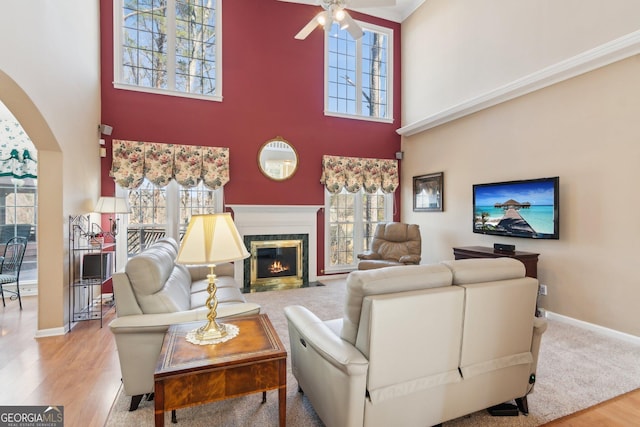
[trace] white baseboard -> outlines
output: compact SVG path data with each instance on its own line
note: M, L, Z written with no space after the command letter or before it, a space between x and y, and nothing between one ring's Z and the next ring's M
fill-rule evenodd
M66 327L50 328L51 329L38 330L36 331L35 338L41 338L48 337L65 335L67 331L67 327L65 326Z
M640 337L629 334L580 320L559 314L546 310L545 313L546 313L545 317L551 320L554 320L569 324L613 338L634 344L640 345Z
M347 277L349 273L337 273L339 274L322 275L317 277L317 279L318 281L327 280L342 279Z

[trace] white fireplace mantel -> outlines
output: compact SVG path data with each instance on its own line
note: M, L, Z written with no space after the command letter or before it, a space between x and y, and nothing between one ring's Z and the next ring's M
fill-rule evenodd
M242 236L249 235L308 234L309 266L308 277L310 282L317 281L317 212L325 206L322 205L234 205L225 205L233 211L234 221L238 230ZM240 283L244 282L244 274L242 263L235 263L235 278Z

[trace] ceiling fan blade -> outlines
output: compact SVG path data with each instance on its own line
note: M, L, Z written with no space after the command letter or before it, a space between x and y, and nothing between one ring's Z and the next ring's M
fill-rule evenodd
M347 3L349 8L367 8L380 7L395 6L397 1L393 0L349 0Z
M362 28L353 20L349 14L345 10L345 15L342 21L341 26L342 29L346 29L350 34L354 40L361 38L364 34Z
M319 18L326 13L324 11L319 13L308 23L298 32L294 38L300 40L304 40L319 24Z

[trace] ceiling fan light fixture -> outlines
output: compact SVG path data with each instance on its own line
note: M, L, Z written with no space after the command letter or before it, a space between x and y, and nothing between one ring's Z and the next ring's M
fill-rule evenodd
M325 31L330 31L332 25L334 20L333 15L330 11L325 11L324 14L324 22L320 25L323 25Z
M364 34L360 25L353 20L345 8L347 2L344 0L317 0L325 10L319 13L304 27L295 35L295 39L303 40L319 25L323 27L325 32L330 32L334 22L339 24L341 30L347 30L354 40L360 39ZM396 0L358 0L360 1L369 2L373 1L378 3L382 2L381 5L394 4ZM354 5L357 1L352 0Z

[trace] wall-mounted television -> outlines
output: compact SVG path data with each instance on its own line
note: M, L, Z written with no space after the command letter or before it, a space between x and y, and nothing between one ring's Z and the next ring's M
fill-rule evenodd
M544 178L473 185L473 232L478 233L505 236L541 239L559 239L559 177Z

